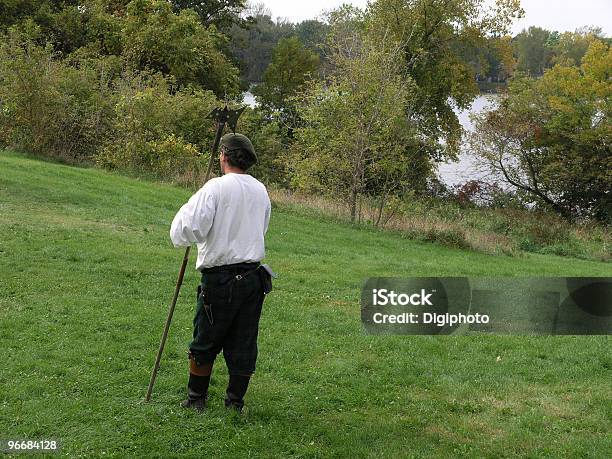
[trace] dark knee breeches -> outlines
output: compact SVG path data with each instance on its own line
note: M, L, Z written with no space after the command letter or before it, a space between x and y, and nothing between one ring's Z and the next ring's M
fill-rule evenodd
M257 356L257 340L259 323L264 297L262 282L259 271L252 269L258 265L245 263L226 267L222 270L210 272L203 272L201 284L198 289L196 313L193 322L194 326L193 339L189 347L194 359L198 364L213 363L218 353L222 351L230 374L239 375L249 375L254 372Z

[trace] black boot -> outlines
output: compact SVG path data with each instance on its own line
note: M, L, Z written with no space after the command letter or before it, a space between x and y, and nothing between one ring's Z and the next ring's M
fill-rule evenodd
M201 412L205 408L208 395L208 388L210 380L210 375L206 376L201 376L190 374L189 376L188 391L188 398L180 405L185 408L193 408Z
M244 404L243 398L247 390L250 379L250 375L230 375L226 393L225 404L226 408L238 410L238 412L242 412Z

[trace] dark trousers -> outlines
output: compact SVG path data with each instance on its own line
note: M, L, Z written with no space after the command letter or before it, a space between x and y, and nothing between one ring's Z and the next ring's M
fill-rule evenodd
M213 363L218 353L222 351L230 375L251 375L255 370L257 355L257 342L259 323L264 297L260 271L255 269L260 263L244 263L203 270L201 283L198 287L196 314L193 322L194 326L193 339L189 347L196 364Z

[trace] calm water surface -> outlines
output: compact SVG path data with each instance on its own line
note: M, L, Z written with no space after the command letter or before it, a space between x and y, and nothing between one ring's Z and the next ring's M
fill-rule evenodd
M477 161L470 152L464 135L464 141L458 162L445 163L438 165L438 174L442 182L450 186L462 184L470 180L476 180L484 178L485 174L477 169ZM456 110L460 123L467 133L473 131L473 125L470 119L470 115L481 112L494 107L497 97L493 95L484 95L478 97L473 103L470 109L462 111Z

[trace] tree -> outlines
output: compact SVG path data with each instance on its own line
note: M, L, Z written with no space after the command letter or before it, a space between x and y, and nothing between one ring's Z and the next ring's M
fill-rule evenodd
M81 160L91 157L110 131L109 115L116 100L113 93L108 61L102 59L92 62L84 62L77 68L61 60L50 44L38 46L40 29L36 26L26 34L13 28L0 44L0 144L67 161Z
M472 67L475 77L478 82L504 82L513 72L516 62L513 56L513 50L511 44L511 37L507 36L501 37L488 37L483 43L466 43L456 42L454 52L459 56L461 60L467 63Z
M597 40L602 38L602 34L601 29L582 28L584 29L579 29L575 32L565 32L559 35L552 46L553 57L552 58L552 63L573 66L581 65L580 64L590 45L593 40Z
M501 174L511 186L528 194L535 204L550 208L568 219L586 216L610 223L612 219L612 103L610 97L612 93L612 51L609 46L597 40L592 42L579 67L556 66L539 79L518 76L510 85L508 96L497 109L477 117L475 134L470 141L473 150L494 173Z
M537 27L532 26L528 30L524 30L514 38L514 44L515 50L517 57L517 70L524 72L534 77L543 75L545 69L550 67L553 56L552 46L558 39L556 35L547 30Z
M26 19L37 15L39 16L58 11L59 3L48 0L0 0L0 29L5 30L10 26L14 25Z
M271 61L263 76L263 82L255 88L253 92L263 108L272 111L279 111L286 118L291 116L294 110L294 104L290 102L290 98L296 95L303 87L306 82L312 78L319 65L319 56L304 47L296 36L280 40L273 52Z
M119 23L125 12L129 0L85 0L81 1L73 0L58 1L52 0L18 0L12 1L0 0L0 30L6 31L10 25L20 28L29 28L33 25L39 28L41 37L45 43L51 43L55 50L67 55L83 47L90 47L107 54L120 54L121 50L118 44L121 27Z
M517 62L514 58L511 43L511 38L507 36L499 38L492 38L488 40L488 46L485 50L488 67L486 75L491 81L498 82L504 82L512 75Z
M289 164L292 174L294 186L313 192L328 193L345 198L353 221L357 220L359 199L365 194L381 196L381 213L387 197L393 193L398 194L405 187L418 159L408 147L416 135L404 114L404 107L411 94L395 63L402 50L390 42L376 43L365 38L359 27L361 23L358 10L347 7L338 12L332 19L331 41L328 47L331 72L324 81L312 81L298 103L300 124L295 131L295 139Z
M197 13L204 26L214 25L221 30L226 30L234 24L240 24L242 21L240 14L246 7L246 0L169 0L175 11L179 12L186 9L191 9Z
M328 31L328 25L318 20L313 19L311 20L305 20L295 25L295 34L303 45L308 49L318 54L320 58L324 58L323 50L323 46L325 42Z
M406 113L410 120L417 124L422 146L427 149L429 158L435 162L446 158L455 159L459 150L462 130L453 107L468 108L479 92L476 82L476 71L471 63L463 59L457 49L483 47L490 36L502 36L506 34L513 19L522 14L518 0L498 0L492 9L485 9L483 0L379 0L369 3L366 18L367 33L375 40L391 39L402 45L402 54L395 64L403 69L417 89L412 95L405 108Z
M273 21L270 12L256 4L255 9L249 10L253 20L246 25L233 25L229 31L230 40L229 47L231 55L235 57L240 66L241 76L247 88L250 83L258 83L262 81L263 75L271 60L272 52L279 41L294 34L294 24L284 21Z
M194 10L184 10L177 14L172 11L171 5L164 0L133 0L128 6L127 14L122 33L123 41L123 54L129 65L136 69L150 69L158 71L165 75L172 75L180 86L195 84L213 91L219 97L236 96L240 93L238 71L220 50L220 43L225 39L214 27L204 28Z
M12 16L4 20L20 29L37 28L40 44L49 44L64 58L77 62L85 58L94 59L104 56L118 56L129 70L150 70L174 77L178 86L195 85L212 90L220 97L236 95L240 93L238 71L222 51L228 39L213 25L206 27L192 9L184 9L175 14L171 4L164 0L88 0L78 1L31 0L31 4L25 1L20 8L10 10Z

